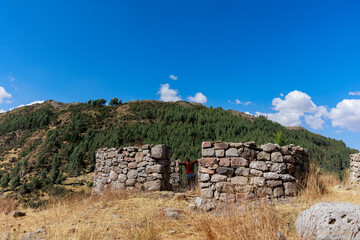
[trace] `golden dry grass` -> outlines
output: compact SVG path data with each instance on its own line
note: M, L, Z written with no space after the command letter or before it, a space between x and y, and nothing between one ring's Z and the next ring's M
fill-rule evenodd
M343 201L360 204L360 189L333 188L340 182L334 175L321 174L315 167L307 180L308 189L303 191L297 196L284 203L276 203L266 204L262 201L250 202L245 201L236 205L229 205L223 213L216 212L208 213L190 211L186 200L176 200L161 193L123 192L108 192L101 196L91 196L86 194L73 196L62 199L51 199L47 207L42 210L18 209L26 212L27 216L20 218L13 218L9 213L17 207L12 201L5 199L0 200L0 239L18 239L22 234L36 230L44 226L46 231L46 239L136 239L140 240L151 239L189 239L200 240L261 239L277 239L276 232L280 231L290 240L298 239L295 232L294 223L298 214L303 210L318 202L327 201ZM182 219L170 219L165 217L163 210L167 207L183 208Z

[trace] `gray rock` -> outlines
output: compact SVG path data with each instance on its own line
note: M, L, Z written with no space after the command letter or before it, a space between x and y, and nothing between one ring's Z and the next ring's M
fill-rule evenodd
M202 198L206 198L210 199L213 198L213 190L210 188L205 188L200 190L201 196Z
M283 156L282 153L278 152L272 152L271 155L271 161L274 162L278 163L283 162L284 162Z
M203 202L203 199L200 197L196 197L194 201L197 207L201 207Z
M259 160L270 161L271 157L270 153L268 153L264 151L260 152L257 154L257 160Z
M225 153L227 157L238 157L238 150L235 148L228 148L230 149L226 150L226 153Z
M265 185L265 179L262 177L250 177L250 184L253 185L261 187Z
M265 162L261 161L254 161L250 163L250 168L251 168L263 171L267 171L268 169L268 168Z
M263 176L264 173L262 171L254 169L250 169L250 175L259 177Z
M275 163L271 166L270 171L272 172L281 173L285 173L286 171L286 164L284 163Z
M207 149L202 149L202 156L205 157L215 157L215 152L214 148L205 148Z
M323 202L314 205L308 209L301 212L296 221L295 225L297 232L299 238L306 239L329 240L331 239L344 240L350 239L359 240L360 238L360 206L351 203L343 202Z
M235 170L233 168L227 167L218 167L216 170L217 173L220 174L229 176L230 174L230 176L233 175L233 174Z
M200 173L199 180L203 182L210 180L210 176L211 175L207 174Z
M134 179L127 179L125 183L127 187L128 186L135 186L136 182L136 180Z
M130 170L127 174L127 178L130 179L136 179L138 175L138 174L137 170Z
M157 159L170 159L172 155L172 151L170 147L169 147L165 145L161 144L159 145L155 145L155 146L151 148L151 157Z
M261 148L264 150L262 151L269 152L273 152L276 148L275 144L270 143L266 143L268 144L261 145Z
M237 176L249 176L250 170L249 168L241 167L240 167L236 169L235 174Z
M109 175L109 178L114 181L118 178L118 174L114 171L112 169Z
M265 172L264 174L264 178L267 180L276 180L280 178L279 174L272 172Z
M146 172L149 173L165 173L165 167L162 165L149 165L147 166L146 167Z
M228 176L218 174L214 174L213 176L212 174L211 181L212 182L219 182L226 181L227 177Z
M248 182L248 178L246 177L239 176L231 178L231 183L239 185L246 185Z
M277 198L284 196L284 192L282 187L276 187L275 189L274 187L273 194L276 199Z
M284 183L283 183L285 191L285 195L288 196L294 196L296 191L296 183L294 182L286 182Z
M225 151L222 149L218 149L220 150L215 150L215 156L218 157L224 157L225 155Z

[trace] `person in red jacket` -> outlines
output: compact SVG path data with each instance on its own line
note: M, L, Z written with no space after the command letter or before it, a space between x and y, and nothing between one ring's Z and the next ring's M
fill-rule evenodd
M191 162L189 158L187 158L185 162L179 162L180 165L185 165L186 172L188 185L188 189L191 190L191 187L192 185L194 189L195 187L195 176L196 176L194 172L194 164L198 162L198 160Z

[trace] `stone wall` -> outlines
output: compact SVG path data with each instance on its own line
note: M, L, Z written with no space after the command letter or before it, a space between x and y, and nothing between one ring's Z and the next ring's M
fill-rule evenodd
M360 153L355 153L357 154L351 154L350 157L350 183L352 184L356 184L356 185L360 184Z
M290 145L281 147L277 144L273 144L269 143L261 146L257 145L253 142L241 143L209 142L203 142L202 147L202 157L199 161L199 182L201 197L204 201L215 200L226 202L233 202L242 200L245 198L253 198L256 194L268 196L274 198L281 198L294 195L297 189L299 183L303 181L309 170L309 159L308 150L298 146Z
M94 177L93 193L97 193L105 191L107 189L115 190L122 189L136 189L152 191L165 190L178 190L180 186L179 183L179 165L175 160L171 160L172 152L171 148L165 145L145 145L140 147L125 147L117 149L113 148L103 148L98 150L96 154L96 165Z

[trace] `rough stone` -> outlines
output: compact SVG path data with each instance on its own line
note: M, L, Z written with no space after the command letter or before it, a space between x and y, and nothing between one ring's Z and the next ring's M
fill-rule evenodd
M127 178L130 179L136 179L138 175L138 174L137 170L130 170L127 174Z
M282 181L278 180L267 180L266 182L267 186L272 187L282 186Z
M271 157L270 153L268 153L264 151L260 152L257 154L257 160L270 161Z
M228 157L236 157L240 156L238 154L238 150L235 148L230 148L227 150L226 151L225 155Z
M275 163L271 166L270 171L272 172L281 173L285 173L286 171L286 164L282 163Z
M225 150L230 146L226 143L222 142L218 142L214 144L215 150L220 149L225 149Z
M118 177L119 182L123 183L127 180L127 176L124 174L119 174Z
M215 171L207 168L205 168L200 166L199 168L199 172L203 173L212 174L210 175L215 174Z
M117 179L118 175L115 171L111 170L109 176L110 179L114 181Z
M144 156L143 152L137 152L135 155L135 160L137 163L143 161Z
M203 142L202 144L202 148L211 148L212 146L212 142Z
M240 167L236 169L235 174L237 176L245 176L245 177L249 176L250 170L249 168L241 167Z
M298 237L304 239L312 239L315 235L318 240L338 239L341 240L349 239L360 240L360 206L351 203L343 202L323 202L314 205L308 209L301 212L296 221L295 225Z
M273 152L276 148L275 144L269 143L263 145L260 147L264 150L262 151L269 152Z
M206 167L211 167L216 164L217 164L217 159L215 158L201 158L199 161L201 165L201 166Z
M205 188L200 190L201 194L202 197L205 198L211 199L213 197L213 193L214 191L210 188Z
M161 144L159 145L155 145L155 146L151 148L151 157L157 159L170 159L171 155L172 157L172 152L171 148L165 145Z
M212 174L211 181L214 182L226 181L227 177L227 176L222 175L218 174L214 174L213 176Z
M231 179L231 183L240 185L244 185L248 184L248 179L247 177L237 176L232 178Z
M283 187L276 187L275 189L274 187L273 194L276 199L277 198L284 196L284 194Z
M234 172L234 169L233 168L225 167L218 167L216 170L217 173L220 174L230 176L232 176Z
M264 173L262 171L254 169L250 169L250 175L259 177L263 176Z
M268 168L265 162L261 161L254 161L250 163L250 168L251 168L263 171L267 171L268 169Z
M271 161L277 163L284 162L283 155L282 156L281 152L272 152L271 155Z
M250 177L250 184L253 185L261 187L265 185L265 179L262 177Z
M215 150L215 156L218 157L223 158L225 155L225 151L222 149L218 149L220 150Z
M264 178L267 180L276 180L280 178L279 174L272 172L265 172L264 174Z
M220 158L219 166L224 167L229 167L230 166L230 162L229 158Z
M210 175L208 174L204 174L200 173L199 175L199 179L202 183L203 182L210 180Z
M292 182L286 182L284 183L283 183L285 191L285 195L288 196L294 196L296 191L296 183Z
M206 149L202 149L202 156L205 157L215 157L215 152L214 148L204 148Z
M146 172L149 173L165 173L165 167L162 165L149 165L147 166L146 167Z
M233 157L235 158L231 158L231 167L235 168L242 167L248 167L249 165L248 159L247 161L245 158L241 157Z
M128 164L128 168L133 169L137 168L137 163L135 162L131 162Z
M161 180L156 180L152 181L148 181L144 183L144 186L145 190L150 191L159 191L161 190L162 182Z

